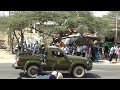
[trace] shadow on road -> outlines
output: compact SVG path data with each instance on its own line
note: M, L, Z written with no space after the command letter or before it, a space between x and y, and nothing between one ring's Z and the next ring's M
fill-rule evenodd
M84 77L82 78L102 78L98 75L93 73L86 73ZM70 79L68 78L74 79L72 76L67 73L62 73L64 78L68 79L66 78ZM21 72L20 71L19 76L23 78L28 78L26 74L23 73L25 72Z
M82 78L102 78L98 75L93 73L86 73L84 77ZM71 76L67 73L63 73L64 78L74 78Z
M24 74L24 72L20 72L19 75L20 77L24 78L28 78L27 74Z
M84 78L101 78L99 75L92 73L86 73Z

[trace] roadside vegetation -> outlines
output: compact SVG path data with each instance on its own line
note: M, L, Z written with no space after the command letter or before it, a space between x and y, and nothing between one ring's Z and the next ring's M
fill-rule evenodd
M34 29L38 32L40 36L42 35L44 39L48 39L44 37L44 33L49 35L55 34L55 32L59 32L59 34L62 30L63 32L67 29L73 29L73 28L78 32L82 33L84 32L97 33L98 37L111 36L111 32L110 32L112 29L110 25L113 19L112 17L113 13L117 13L111 11L108 15L101 17L95 17L92 13L91 11L10 11L9 14L9 16L1 16L0 19L0 30L1 32L5 32L9 35L8 36L9 41L8 39L9 46L12 50L13 52L13 44L16 40L16 44L20 37L21 39L22 45L24 41L24 33L26 29L25 28L29 29L29 30L32 34L32 29ZM49 25L51 24L44 24L48 22L52 22L53 24ZM36 24L37 23L39 24Z

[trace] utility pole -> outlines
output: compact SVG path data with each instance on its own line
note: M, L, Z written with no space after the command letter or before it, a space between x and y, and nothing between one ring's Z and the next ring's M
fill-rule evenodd
M116 28L115 39L115 43L117 43L117 39L118 31L118 13L116 13Z
M9 26L8 28L8 41L9 51L11 48L11 34ZM9 10L9 15L10 17L10 13L11 13Z

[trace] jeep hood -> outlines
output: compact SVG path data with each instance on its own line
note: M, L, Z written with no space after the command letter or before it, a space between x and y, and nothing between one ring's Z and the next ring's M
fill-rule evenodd
M68 59L71 60L88 60L86 58L81 56L77 56L67 55Z

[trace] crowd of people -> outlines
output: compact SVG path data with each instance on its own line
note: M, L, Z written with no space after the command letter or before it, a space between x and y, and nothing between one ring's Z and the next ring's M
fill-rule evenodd
M76 45L75 43L72 45L64 45L63 47L59 47L68 55L75 55L80 56L87 57L88 50L88 46L86 45Z
M64 45L64 44L62 41L60 42L58 47L62 49L64 52L65 53L68 55L72 55L81 56L87 58L92 58L90 59L94 62L98 62L100 60L104 60L102 59L109 60L111 62L113 59L114 57L116 60L116 62L120 62L120 47L119 45L115 45L112 47L107 46L109 45L103 45L99 44L98 40L97 42L96 40L93 45L90 46L86 44L80 45L76 45L76 43ZM54 42L52 46L55 46Z
M120 46L118 45L114 45L111 47L107 46L109 45L102 46L98 45L99 46L96 45L91 48L92 50L93 48L92 52L92 58L93 62L95 60L99 61L98 60L106 59L105 60L111 61L110 62L114 60L112 59L115 59L117 64L117 62L120 63Z
M85 45L87 44L81 45L77 45L76 43L70 44L65 45L61 40L59 43L59 45L55 45L54 43L50 46L57 46L63 50L65 54L66 53L68 55L74 55L81 56L87 58L89 57L90 50L89 46Z
M120 63L120 46L114 45L115 46L111 47L109 55L109 61L111 62L114 57L116 60L116 62Z
M116 60L116 62L120 62L120 46L116 45L112 46L114 47L110 47L107 45L103 45L105 46L100 45L98 41L95 41L93 45L89 46L88 44L78 45L76 43L70 44L65 45L61 40L59 43L59 45L57 45L54 43L53 42L51 46L57 46L63 50L65 54L66 53L68 55L72 55L81 56L87 58L91 58L92 61L95 62L103 59L108 60L111 62L113 59L114 57ZM24 48L24 52L31 52L37 54L39 53L44 54L45 50L45 44L39 44L37 40L36 43L32 44L28 44L28 46L25 41L23 44ZM19 42L16 46L16 49L17 47L20 53L21 49L22 48L20 43Z
M36 43L32 44L26 44L26 42L23 43L23 52L30 53L38 54L40 51L41 48L41 53L44 54L45 48L45 47L44 43L39 44L37 40ZM18 43L15 48L16 52L22 52L22 47L21 43Z

